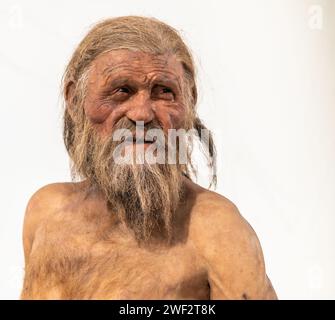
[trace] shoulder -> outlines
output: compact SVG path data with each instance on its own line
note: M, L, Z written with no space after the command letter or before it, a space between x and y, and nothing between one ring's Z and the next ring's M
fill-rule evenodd
M245 297L254 299L275 298L275 294L266 273L264 259L262 249L256 233L246 219L242 216L237 207L232 201L221 195L215 192L196 187L197 190L191 215L189 230L189 237L197 253L201 258L208 272L213 297L222 298L238 298Z
M190 227L194 237L199 246L218 245L226 245L230 247L243 246L247 244L254 247L258 245L258 239L254 230L245 218L242 216L237 207L233 202L224 196L212 191L206 190L202 190L195 198L194 204L191 217L191 223Z
M58 210L63 207L72 200L75 196L83 191L86 185L85 181L81 182L75 183L68 182L54 183L46 185L37 190L30 198L26 207L25 218L25 224L29 222L33 223L39 220L47 218L49 214Z
M50 210L56 209L63 204L65 199L73 193L75 189L75 183L53 183L44 186L39 189L33 193L28 202L26 209L25 218L31 218L42 213L46 214Z
M192 198L192 209L190 225L191 231L201 235L201 237L207 237L219 233L228 237L233 233L238 230L248 234L251 236L254 235L254 231L244 217L240 213L236 205L228 198L220 194L202 187L188 180L187 185L188 189Z
M30 198L27 204L24 217L23 234L23 241L26 258L33 241L34 235L39 225L44 221L48 220L51 214L63 207L71 198L78 188L77 183L53 183L44 186L37 190Z

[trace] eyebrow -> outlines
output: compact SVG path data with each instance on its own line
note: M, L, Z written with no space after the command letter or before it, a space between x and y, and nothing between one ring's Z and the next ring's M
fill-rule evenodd
M156 82L171 83L175 83L175 84L179 83L178 78L174 76L172 78L170 75L170 77L163 75L158 75L158 76L154 78L153 82L154 82L158 83Z
M106 83L109 84L107 85L113 87L117 87L127 84L125 83L129 83L129 78L127 77L119 77L112 80L109 80L107 77L106 81L107 79Z
M135 80L133 80L126 76L122 76L114 78L111 74L107 74L109 75L105 77L105 85L109 87L118 87L127 84L133 85L137 83ZM154 78L152 82L155 84L159 85L170 86L181 91L182 89L177 77L168 77L164 75L158 75L158 76Z

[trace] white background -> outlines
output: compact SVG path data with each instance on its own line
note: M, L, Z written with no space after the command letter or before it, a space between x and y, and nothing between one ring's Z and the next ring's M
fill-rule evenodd
M63 146L61 125L60 80L66 64L73 50L92 24L106 17L134 14L157 17L180 30L194 54L197 63L200 95L199 112L208 127L215 131L219 155L219 183L217 191L231 199L257 232L263 247L268 273L280 299L335 299L335 237L333 233L335 218L335 1L269 0L143 1L2 1L0 5L0 96L1 100L0 113L1 164L0 169L0 299L15 299L19 297L23 273L23 255L21 237L24 212L29 197L40 187L49 183L70 180L67 155ZM199 183L204 184L205 176L201 174Z

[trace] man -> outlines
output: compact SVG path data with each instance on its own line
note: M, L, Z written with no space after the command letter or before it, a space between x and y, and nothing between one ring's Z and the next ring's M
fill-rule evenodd
M181 129L200 133L206 129L197 116L195 108L197 97L194 64L187 47L174 29L156 19L130 16L106 20L96 25L79 44L66 69L63 83L65 103L64 126L64 141L72 162L74 176L80 178L80 182L51 184L40 189L31 197L26 210L23 235L25 259L25 276L21 299L276 299L276 295L266 274L261 247L255 233L231 201L192 182L191 141L182 136L178 137L176 155L181 155L180 147L186 145L186 161L168 161L152 162L137 156L145 154L156 144L150 155L156 160L163 145L164 157L172 142L148 138L145 133L155 129L161 130L165 139L171 131ZM215 152L212 138L210 134L201 141L206 148L215 181Z

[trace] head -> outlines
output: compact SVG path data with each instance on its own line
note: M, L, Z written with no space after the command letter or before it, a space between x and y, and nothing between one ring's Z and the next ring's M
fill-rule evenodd
M120 143L113 138L113 134L119 129L127 129L135 133L137 122L141 122L145 129L161 129L166 138L170 129L193 129L200 134L205 127L197 116L196 111L197 93L194 64L191 54L176 30L164 23L152 18L129 16L105 20L93 27L76 49L66 69L63 80L63 89L65 102L64 125L64 142L72 162L73 176L88 180L90 184L103 192L111 209L134 233L138 240L148 240L156 231L170 239L172 234L173 217L183 196L183 176L189 177L191 172L196 173L191 160L192 141L187 139L187 163L154 163L116 163L113 153ZM214 172L213 179L215 183L215 148L210 134L205 147ZM145 150L150 142L141 141Z

